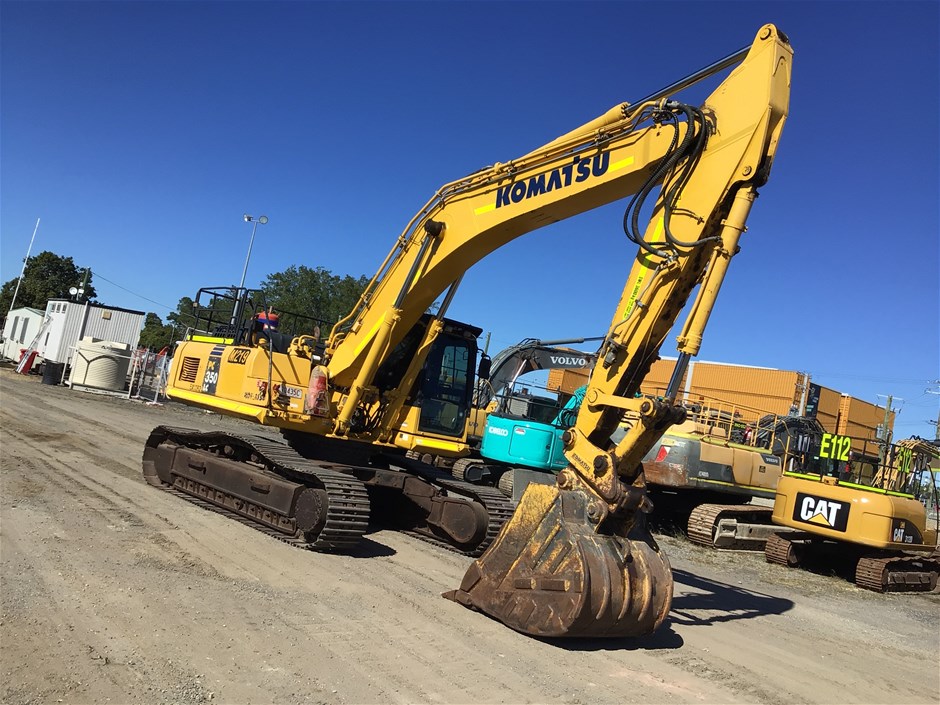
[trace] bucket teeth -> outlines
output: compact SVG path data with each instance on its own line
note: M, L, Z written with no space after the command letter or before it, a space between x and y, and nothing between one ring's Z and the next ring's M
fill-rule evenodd
M664 622L671 604L673 583L668 560L643 530L631 532L630 537L598 533L596 525L588 519L586 509L592 498L581 491L562 491L556 487L530 483L516 511L489 549L470 566L459 588L443 596L488 614L521 633L543 637L641 636L652 632Z

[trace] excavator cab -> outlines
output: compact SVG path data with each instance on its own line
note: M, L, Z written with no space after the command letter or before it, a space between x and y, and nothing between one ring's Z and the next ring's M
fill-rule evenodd
M448 336L445 332L444 339L439 337L427 360L414 404L421 409L417 430L461 438L464 434L473 386L473 368L476 351L470 340L456 336Z
M188 341L203 342L231 345L257 346L262 342L274 351L286 353L294 336L319 337L319 331L326 327L326 322L316 317L280 309L275 312L273 307L268 304L263 290L240 287L204 287L199 289L193 302L192 313L194 320L183 338Z

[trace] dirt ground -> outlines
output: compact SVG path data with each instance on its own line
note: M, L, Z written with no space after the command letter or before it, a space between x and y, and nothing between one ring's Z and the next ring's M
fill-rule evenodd
M141 449L152 426L163 424L204 428L247 428L243 423L171 403L161 406L47 385L0 368L0 490L0 678L3 703L591 703L937 703L940 699L940 595L879 595L857 589L843 578L804 573L766 564L761 554L702 551L677 537L661 536L674 567L675 596L669 621L657 634L644 639L544 641L528 638L439 596L458 585L470 560L389 530L373 532L357 555L328 555L299 550L143 483L140 468Z

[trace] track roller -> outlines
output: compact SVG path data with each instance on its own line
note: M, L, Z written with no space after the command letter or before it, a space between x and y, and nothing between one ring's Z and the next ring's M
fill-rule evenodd
M741 550L764 550L767 541L777 528L772 522L772 508L748 504L742 505L703 504L696 507L690 514L687 526L687 537L694 543L714 548Z
M803 557L803 553L804 547L802 543L793 540L794 536L789 533L785 535L775 533L768 538L765 547L765 560L769 563L773 563L786 566L791 568L795 568L799 566Z
M859 587L877 592L930 592L936 589L940 572L940 559L932 556L905 555L887 557L869 556L860 558L856 567L855 580Z

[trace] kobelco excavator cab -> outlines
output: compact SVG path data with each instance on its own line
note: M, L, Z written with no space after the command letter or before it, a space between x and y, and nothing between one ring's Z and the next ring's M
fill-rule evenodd
M940 522L938 497L933 471L938 466L939 448L919 438L906 439L894 444L828 433L799 466L785 471L777 486L773 515L774 524L798 530L773 536L767 543L765 556L769 562L795 567L827 554L855 561L855 581L861 587L876 591L929 591L936 588L940 566L937 544Z

